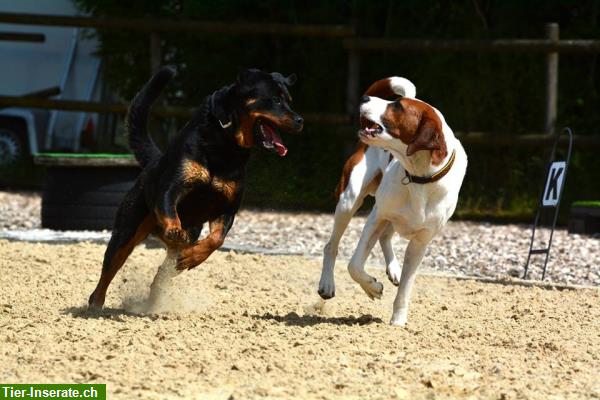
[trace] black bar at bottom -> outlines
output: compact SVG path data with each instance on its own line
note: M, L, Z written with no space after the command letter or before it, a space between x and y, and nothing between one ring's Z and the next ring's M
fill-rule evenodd
M543 254L548 253L549 249L534 249L530 251L530 254Z

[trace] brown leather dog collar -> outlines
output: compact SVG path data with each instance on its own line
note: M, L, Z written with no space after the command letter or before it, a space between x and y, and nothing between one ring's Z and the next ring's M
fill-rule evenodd
M407 185L410 183L424 184L431 183L437 181L443 177L448 173L452 166L454 162L455 158L455 151L454 149L450 157L450 158L444 167L429 177L423 177L415 176L410 174L405 169L405 176L402 180L403 185Z

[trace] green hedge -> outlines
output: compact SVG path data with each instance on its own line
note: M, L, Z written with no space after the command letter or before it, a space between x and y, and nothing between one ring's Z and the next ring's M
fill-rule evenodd
M598 39L597 2L587 1L537 0L526 2L514 0L492 2L470 1L411 0L402 2L369 0L313 2L266 0L251 2L239 0L210 1L198 0L73 0L81 9L96 16L179 18L235 22L310 24L355 24L360 37L390 38L459 39L541 38L547 22L559 22L562 39ZM496 134L539 132L543 124L544 102L544 55L540 53L383 52L375 51L361 55L360 90L384 76L397 75L408 77L417 85L418 96L441 109L453 130L463 132L492 132ZM292 90L295 109L302 112L344 112L346 97L347 54L338 39L259 36L202 35L160 33L163 47L163 63L176 65L179 72L164 96L169 104L194 105L217 88L234 81L238 67L255 67L297 74L300 80ZM333 192L346 156L352 151L355 135L352 130L308 125L301 136L284 138L290 152L284 159L258 150L249 164L249 185L244 204L255 207L318 210L332 210L334 206ZM537 204L546 158L542 149L505 146L497 148L468 146L469 166L456 214L463 217L529 219ZM596 133L600 122L599 68L594 54L560 54L558 126L571 126L577 135ZM122 31L101 31L99 53L104 56L105 81L122 99L130 99L150 76L149 43L147 34ZM596 149L576 149L566 183L562 218L572 200L600 198L599 162Z
M355 133L350 130L309 126L299 135L284 135L283 139L289 149L287 156L282 158L259 148L254 151L248 166L248 181L243 207L285 210L323 211L331 212L335 209L334 189L337 184L344 161L352 151L355 144ZM487 145L465 146L469 159L468 170L461 191L456 216L460 218L530 222L538 202L543 183L548 150L531 147L523 148L504 146L492 148ZM600 198L600 181L598 177L600 161L594 149L580 149L576 147L574 151L566 180L561 210L561 222L565 222L571 204L576 201L578 205L600 205L598 201L579 201L585 199ZM13 166L0 168L0 186L38 188L43 187L45 168L25 162ZM363 208L368 210L370 202Z
M288 155L283 159L264 151L256 151L249 165L249 181L245 199L245 206L268 208L331 211L335 208L334 189L339 179L344 161L353 149L356 135L351 130L309 127L299 136L285 136L284 140L289 149ZM512 220L529 221L535 211L544 182L546 165L550 149L536 147L464 145L470 162L461 192L456 215L463 218ZM600 197L600 161L594 149L581 149L576 147L573 153L566 181L561 210L561 221L565 222L569 207L573 201Z

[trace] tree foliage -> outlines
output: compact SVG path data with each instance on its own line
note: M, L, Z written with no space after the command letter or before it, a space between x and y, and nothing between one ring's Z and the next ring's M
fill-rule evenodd
M598 24L599 2L595 0L573 1L557 0L503 1L481 0L443 1L376 1L323 1L263 0L250 2L239 0L212 1L200 0L74 0L82 10L97 16L178 18L208 21L307 24L356 24L358 35L364 37L471 39L484 38L542 38L546 22L559 22L562 38L598 38L600 31ZM500 133L531 132L540 131L543 123L544 99L544 55L540 53L513 53L505 54L442 52L433 53L408 51L403 53L379 52L364 53L361 58L361 87L365 88L374 80L387 75L406 76L415 82L420 96L437 105L458 131L490 131ZM304 111L344 111L347 55L338 39L257 36L203 35L174 33L162 34L163 62L178 65L180 72L176 85L171 88L171 96L181 103L194 104L216 88L233 80L238 68L247 66L298 73L300 80L294 96ZM599 108L597 54L561 54L560 59L559 124L569 124L579 133L594 131L600 117L595 111ZM107 59L107 81L124 97L129 99L150 75L149 42L147 33L101 32L101 52Z
M558 21L562 39L598 39L600 35L599 18L600 0L424 0L356 0L350 1L244 0L74 0L82 10L96 16L169 18L234 23L240 22L306 24L353 24L359 37L389 38L454 39L543 38L545 23ZM459 132L480 131L498 134L539 133L543 128L545 100L545 55L541 53L379 52L361 53L361 89L384 76L399 75L411 79L417 86L418 96L440 109L453 129ZM161 33L163 63L176 65L179 73L168 94L170 104L195 105L214 90L233 81L240 67L256 67L285 74L296 72L300 80L293 89L294 108L302 112L344 112L348 58L340 39L283 36ZM253 180L248 195L249 202L259 205L264 196L271 196L271 203L289 207L331 207L334 203L330 193L335 184L344 158L356 140L354 134L332 134L333 128L307 125L303 138L288 138L291 151L285 162L264 157L260 162L253 161ZM471 149L469 173L463 189L462 205L472 209L495 209L528 210L536 204L539 176L544 168L541 154L522 150L483 148ZM577 135L595 133L600 122L597 54L560 54L559 70L558 126L570 125ZM130 99L150 76L149 38L145 33L100 31L100 50L106 61L106 81L125 99ZM572 174L578 173L577 187L566 185L569 198L600 196L600 188L594 173L600 166L597 159L583 154L576 157ZM282 183L276 193L261 181Z

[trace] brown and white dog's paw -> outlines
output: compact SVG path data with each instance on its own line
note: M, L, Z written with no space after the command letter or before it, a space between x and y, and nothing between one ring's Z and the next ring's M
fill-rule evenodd
M389 279L393 285L398 286L400 281L401 273L401 268L397 260L395 258L386 268L386 273Z
M318 293L322 299L327 300L335 297L335 284L332 276L330 277L326 276L322 276L319 285Z
M383 285L380 281L379 283L375 278L371 278L373 279L364 284L361 284L362 289L364 290L368 297L372 300L377 299L381 299L383 292Z
M398 310L398 311L394 313L390 321L390 325L396 326L403 327L406 325L408 313L408 310Z

